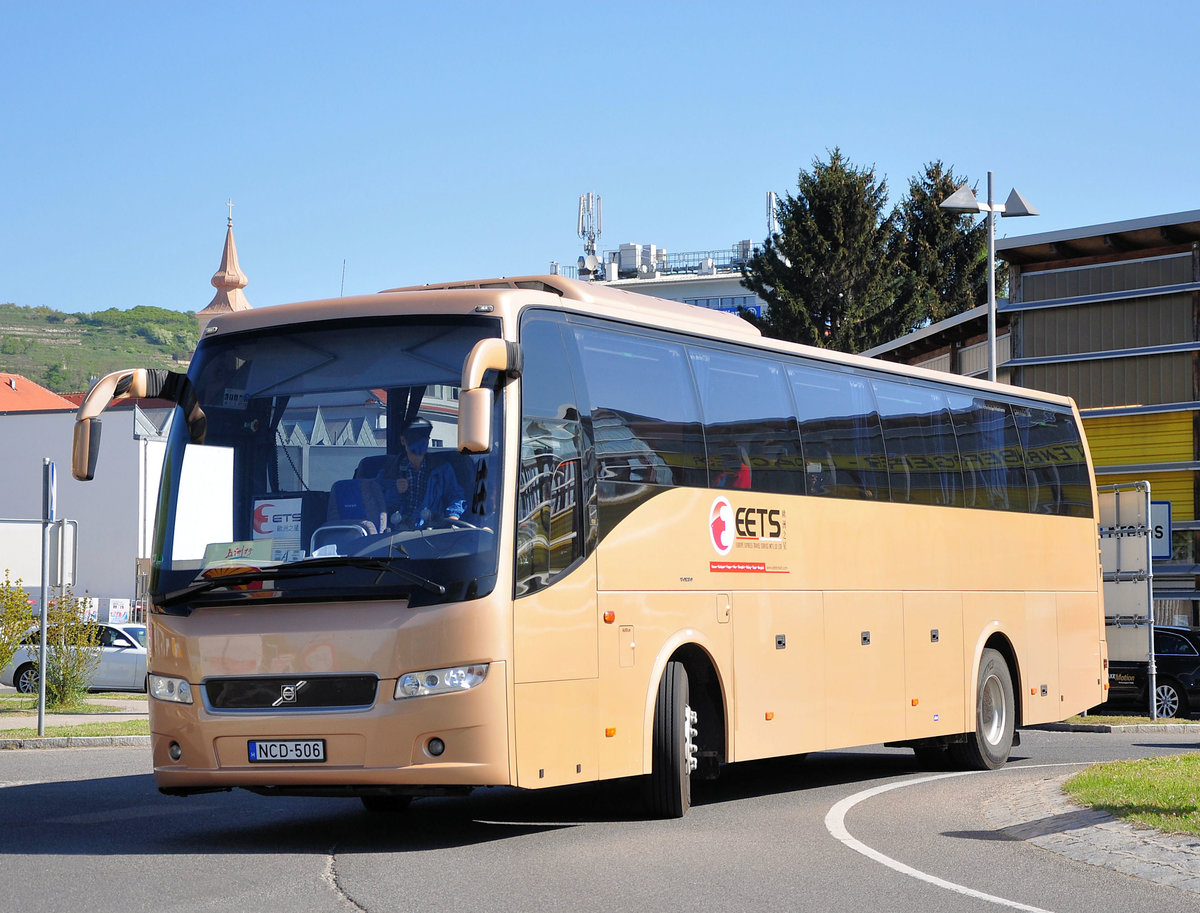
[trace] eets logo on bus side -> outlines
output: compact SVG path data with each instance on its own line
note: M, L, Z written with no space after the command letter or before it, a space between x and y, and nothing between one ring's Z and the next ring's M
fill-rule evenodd
M715 499L710 510L710 516L709 525L712 544L719 555L723 556L728 555L732 549L734 541L734 513L731 505L727 498L720 496Z
M785 550L785 525L783 510L758 506L741 506L735 509L728 498L719 495L712 503L709 514L709 527L710 541L718 555L724 558L735 550ZM710 562L710 572L775 573L788 573L787 565L779 561L746 560L740 559ZM776 559L783 559L785 555L781 554Z

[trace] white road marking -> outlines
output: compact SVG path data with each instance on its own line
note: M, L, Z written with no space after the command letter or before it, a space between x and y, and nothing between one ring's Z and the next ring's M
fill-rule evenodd
M875 796L900 788L950 778L980 773L985 771L965 771L932 775L883 785L859 792L836 803L826 815L825 824L830 834L851 849L897 872L953 892L1028 913L1051 913L1045 909L1025 904L972 889L921 871L898 861L866 845L851 835L845 825L845 815L856 805ZM1006 768L1010 770L1027 770L1054 767L1085 767L1077 762Z

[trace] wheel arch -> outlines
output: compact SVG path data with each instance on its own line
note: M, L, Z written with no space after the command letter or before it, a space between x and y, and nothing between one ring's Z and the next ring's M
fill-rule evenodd
M1024 724L1023 707L1023 684L1020 667L1015 648L1009 638L1002 631L993 631L976 652L973 665L969 697L972 722L977 701L978 678L984 648L995 650L1004 660L1008 668L1013 684L1015 720L1018 726Z
M649 772L652 761L652 733L658 684L670 661L682 662L688 677L691 708L696 711L699 721L697 742L700 753L715 751L717 763L724 763L727 758L728 732L728 706L726 683L711 650L696 637L697 632L687 631L678 634L666 643L660 652L648 681L644 715L643 770Z

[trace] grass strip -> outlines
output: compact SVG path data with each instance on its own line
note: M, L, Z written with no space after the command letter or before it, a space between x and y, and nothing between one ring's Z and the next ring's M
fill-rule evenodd
M123 712L121 708L113 706L88 703L80 703L74 705L58 707L47 706L46 711L47 715L64 714L102 714ZM37 700L33 699L20 702L0 702L0 717L16 715L24 715L37 712Z
M78 724L64 726L45 726L44 738L56 738L82 736L120 736L149 735L149 727L148 720L141 719L137 720ZM0 730L0 739L29 739L38 737L36 725L28 728L5 730Z
M1077 802L1107 811L1117 817L1168 833L1200 836L1200 752L1172 756L1094 765L1067 780L1063 788Z
M1148 715L1119 715L1106 713L1102 714L1074 715L1063 722L1072 724L1083 725L1149 725L1153 724L1174 725L1196 722L1188 718L1159 718L1153 721Z

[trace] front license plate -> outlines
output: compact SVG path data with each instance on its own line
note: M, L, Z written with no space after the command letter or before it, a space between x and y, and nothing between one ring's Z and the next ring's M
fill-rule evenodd
M248 757L250 763L275 763L322 762L326 761L325 750L325 739L288 739L286 740L248 740Z

